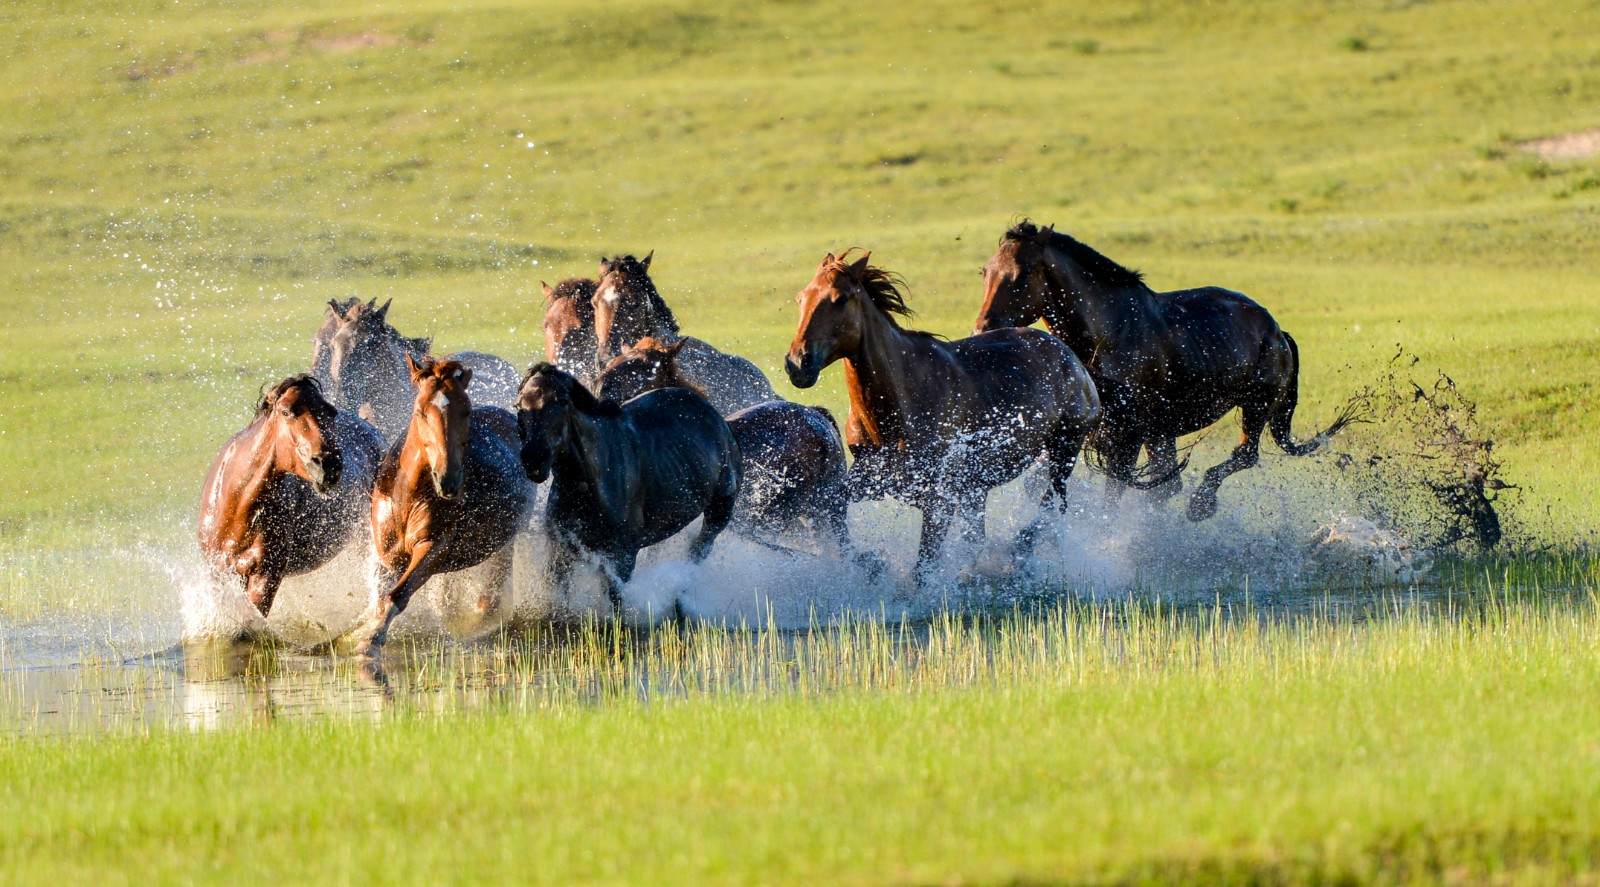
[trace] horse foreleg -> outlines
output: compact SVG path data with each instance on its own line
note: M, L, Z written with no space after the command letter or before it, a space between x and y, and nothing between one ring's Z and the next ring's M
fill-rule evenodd
M953 518L953 510L946 503L931 503L923 506L923 516L918 556L915 569L915 578L919 585L927 579L929 571L936 563L945 538Z
M1232 474L1255 466L1259 460L1259 443L1267 418L1267 406L1260 403L1246 405L1243 415L1241 441L1225 461L1207 470L1201 483L1192 496L1188 506L1188 517L1193 521L1205 520L1214 515L1217 509L1217 490L1223 480Z
M962 519L961 537L967 543L980 544L987 540L985 514L987 490L978 489L961 492L957 498L957 507Z
M264 619L269 615L282 580L282 574L276 570L259 568L245 576L245 582L247 597Z
M438 550L432 539L419 542L412 550L409 563L388 592L379 594L365 624L357 634L354 652L359 655L370 654L384 644L391 622L403 612L412 596L432 575L431 563Z
M693 562L699 563L707 557L718 535L727 527L733 516L739 485L735 479L734 482L726 484L724 489L717 492L708 503L703 513L702 526L690 548L690 557Z
M637 551L631 550L613 551L606 559L609 563L610 570L602 566L602 575L606 585L606 594L615 614L620 616L623 610L624 601L621 593L622 589L631 579L635 569L637 560Z
M1088 432L1067 426L1048 441L1045 452L1050 484L1041 497L1039 514L1018 536L1015 552L1019 559L1032 555L1052 513L1058 516L1064 515L1067 499L1067 485L1079 458Z
M1122 433L1107 442L1102 450L1107 478L1105 497L1107 505L1114 505L1119 501L1126 488L1133 482L1141 440Z

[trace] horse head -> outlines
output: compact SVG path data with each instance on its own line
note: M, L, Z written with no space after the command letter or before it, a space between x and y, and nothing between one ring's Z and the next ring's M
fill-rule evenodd
M420 447L429 467L435 492L443 499L453 499L460 495L464 480L472 408L467 389L472 377L472 370L453 360L437 360L425 357L415 361L408 353L405 358L416 394L405 445L408 449Z
M301 477L320 495L329 495L337 487L342 471L342 458L334 434L337 411L322 395L320 387L313 377L303 374L287 378L263 393L256 407L256 421L262 423L264 432L271 437L270 453L275 469Z
M581 374L592 370L596 363L595 312L593 300L596 289L596 281L584 278L569 278L552 287L540 281L546 301L543 323L546 359L570 373Z
M887 315L908 316L912 313L904 301L903 282L897 275L870 264L870 252L851 262L848 249L842 256L826 255L810 283L796 295L800 319L785 360L785 370L792 384L802 389L814 385L822 369L842 357L855 353L861 344L868 309Z
M599 271L600 275L592 302L596 345L596 366L600 365L646 336L662 337L677 336L680 328L674 315L659 293L648 272L654 252L639 260L630 254L612 258L601 257Z
M364 303L351 299L343 303L330 300L328 314L317 336L313 365L320 381L330 388L334 403L345 409L353 409L369 396L369 390L382 367L396 365L402 353L426 353L428 345L426 340L405 340L385 321L392 299L379 306L374 299Z
M1024 219L1004 234L995 253L981 270L984 292L982 306L974 325L974 334L996 329L1029 326L1044 315L1046 297L1044 281L1039 273L1046 241L1053 231L1051 227L1040 228Z
M681 339L667 345L650 336L638 341L632 348L609 361L595 381L596 391L602 399L620 403L651 390L669 386L696 387L687 383L678 370L677 361L678 354L689 340Z
M541 483L549 477L557 455L568 450L572 441L574 421L578 414L616 415L620 412L613 402L598 400L573 376L551 363L543 362L531 366L519 390L517 408L517 420L522 446L519 456L526 474L535 483Z

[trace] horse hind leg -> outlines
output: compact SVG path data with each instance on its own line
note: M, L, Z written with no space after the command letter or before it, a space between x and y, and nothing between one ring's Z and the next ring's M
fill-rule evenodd
M717 537L730 523L734 514L740 484L737 469L731 466L725 469L719 487L708 502L703 513L702 526L691 546L690 555L692 562L699 563L707 557Z
M1217 490L1223 480L1232 474L1255 466L1259 460L1259 444L1272 404L1264 399L1257 399L1243 405L1241 441L1225 461L1207 470L1202 481L1193 494L1188 505L1188 517L1193 521L1201 521L1212 517L1217 509Z
M1150 489L1150 493L1153 499L1160 504L1183 490L1177 454L1176 438L1165 437L1146 442L1146 449L1149 456L1148 472L1151 477L1168 478Z
M1031 556L1052 512L1058 516L1064 514L1067 500L1067 485L1079 458L1088 435L1087 431L1067 426L1056 434L1046 444L1045 454L1050 484L1042 495L1039 514L1019 535L1016 545L1016 557L1021 558Z

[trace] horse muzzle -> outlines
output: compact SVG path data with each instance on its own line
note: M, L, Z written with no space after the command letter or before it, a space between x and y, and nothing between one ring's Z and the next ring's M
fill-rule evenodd
M305 470L307 479L315 492L324 497L331 495L337 487L342 474L342 462L337 457L320 456L316 457L306 457L301 460Z
M443 473L431 472L433 484L436 493L442 500L453 500L459 497L463 484L463 472L459 470L451 470Z
M798 360L792 351L785 359L785 370L791 384L800 389L810 388L816 383L820 373L818 363L809 352L803 352Z

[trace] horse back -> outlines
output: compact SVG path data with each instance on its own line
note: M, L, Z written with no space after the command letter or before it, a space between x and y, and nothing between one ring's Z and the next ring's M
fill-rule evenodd
M724 416L744 408L775 400L777 396L766 376L748 359L721 351L703 340L685 336L685 343L677 358L677 365L685 377L703 390L707 398Z
M1260 362L1264 351L1284 347L1280 326L1268 310L1244 294L1219 287L1205 287L1161 294L1163 328L1155 338L1169 357L1164 375L1182 385L1186 379L1211 384L1234 382L1242 384Z
M996 329L950 343L949 347L960 367L972 379L975 390L972 395L981 398L991 412L1059 417L1069 413L1079 413L1098 408L1098 397L1089 374L1073 351L1062 341L1048 332L1031 327Z
M645 524L641 529L641 544L650 544L676 532L701 513L710 497L723 492L730 479L737 485L740 474L740 449L726 420L706 398L686 388L665 388L652 391L626 402L621 409L633 439L632 455L638 486L635 496Z

